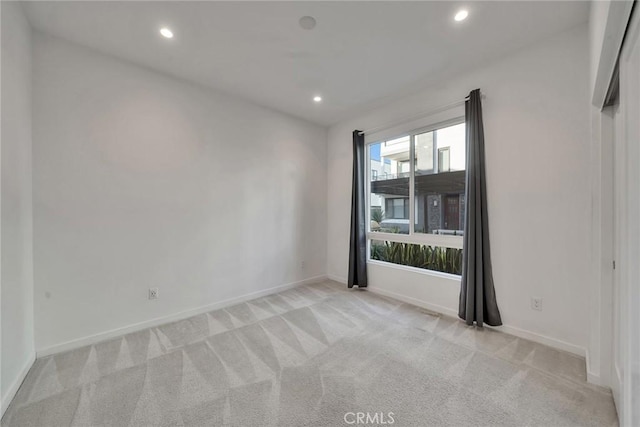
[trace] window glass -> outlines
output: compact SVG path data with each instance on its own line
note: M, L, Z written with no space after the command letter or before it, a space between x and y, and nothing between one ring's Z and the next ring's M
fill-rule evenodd
M462 249L448 248L417 244L375 240L371 240L370 259L382 261L447 273L460 275L462 268Z
M410 157L410 136L399 138L369 145L370 178L370 216L371 220L370 231L408 234L410 221L409 198L409 181L411 172Z
M458 235L463 235L465 177L466 158L465 145L465 124L455 125L416 135L415 140L415 148L416 168L414 180L414 190L415 215L414 229L415 233Z

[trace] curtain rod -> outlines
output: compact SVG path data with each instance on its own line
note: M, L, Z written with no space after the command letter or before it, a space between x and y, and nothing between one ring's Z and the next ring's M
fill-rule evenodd
M470 96L466 96L466 97L460 100L436 108L421 112L405 118L379 127L373 128L359 132L360 135L369 134L388 129L414 120L420 118L434 114L454 107L462 104L468 100ZM481 98L485 98L483 94L481 94Z

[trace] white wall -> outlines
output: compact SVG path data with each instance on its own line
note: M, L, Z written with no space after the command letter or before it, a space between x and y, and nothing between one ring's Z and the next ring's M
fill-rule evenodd
M36 344L38 352L64 348L65 343L147 321L325 274L326 268L326 129L315 125L55 39L38 33L34 37L34 196ZM159 300L147 301L149 287L159 287Z
M33 308L32 229L31 154L32 144L31 122L31 31L19 3L1 2L2 45L1 50L2 73L1 138L1 280L1 379L2 413L15 393L34 358Z
M590 249L589 51L587 24L555 36L491 65L464 73L441 84L354 119L333 126L329 131L328 154L328 275L343 281L347 275L349 221L351 186L351 131L370 128L462 99L471 89L480 88L487 98L483 99L490 225L494 275L498 302L506 328L574 352L583 354L588 342L589 269ZM377 266L370 268L370 288L422 301L427 305L437 305L449 313L457 312L459 281L412 272L381 271L390 267ZM530 310L531 296L543 297L542 312Z

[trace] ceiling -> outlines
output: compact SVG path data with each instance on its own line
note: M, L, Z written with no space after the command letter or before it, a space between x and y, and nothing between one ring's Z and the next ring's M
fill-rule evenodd
M461 72L510 53L544 38L588 21L589 3L581 1L542 1L490 2L486 1L404 2L159 2L44 1L25 3L27 15L34 28L124 59L237 96L324 125L330 124L436 82L447 75ZM298 25L299 17L311 15L318 21L315 30L305 30ZM469 11L469 17L463 22L455 22L452 17L462 6ZM170 41L159 36L161 26L169 27L176 35ZM311 100L316 93L323 96L321 104Z

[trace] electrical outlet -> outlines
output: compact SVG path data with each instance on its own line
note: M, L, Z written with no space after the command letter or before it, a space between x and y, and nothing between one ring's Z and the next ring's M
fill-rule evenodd
M148 298L149 300L153 300L158 299L159 295L159 291L158 288L149 288Z
M301 264L300 265L302 270L306 269L305 268L305 261L301 261Z
M538 297L532 297L531 300L531 307L533 310L542 311L542 298Z

